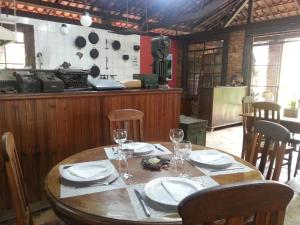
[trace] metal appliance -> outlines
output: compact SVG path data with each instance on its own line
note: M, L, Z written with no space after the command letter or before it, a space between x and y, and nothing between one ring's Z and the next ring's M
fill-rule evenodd
M152 40L151 51L153 58L153 73L158 75L158 81L159 85L166 85L167 83L166 76L167 78L167 57L169 53L170 45L170 41L169 37L165 36L159 36L157 37L153 37Z
M41 91L41 87L40 82L38 78L35 73L28 71L15 71L14 74L15 78L16 77L18 84L18 88L20 92L26 93L39 92Z
M18 88L18 84L16 79L13 75L13 71L7 70L0 70L0 93L17 93Z
M63 92L64 90L64 83L61 79L57 78L54 72L52 71L38 71L40 72L36 72L36 74L41 83L41 88L43 92Z
M90 79L88 80L91 85L92 86L97 90L119 90L124 88L124 85L119 82L113 80L103 79Z
M92 88L88 83L88 76L89 72L88 70L74 69L60 69L56 71L56 76L64 82L64 89L67 90L92 90Z

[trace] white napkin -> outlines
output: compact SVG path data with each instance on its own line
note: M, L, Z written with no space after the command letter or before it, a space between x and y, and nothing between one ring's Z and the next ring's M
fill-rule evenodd
M72 175L82 178L89 178L99 174L107 170L107 168L101 168L96 166L92 167L88 167L84 168L83 166L80 167L72 166L67 169Z
M183 199L191 193L187 193L186 188L185 186L181 185L179 185L183 183L178 183L175 181L161 181L161 184L163 187L168 193L176 202L179 202Z
M218 152L212 151L206 151L204 152L204 151L200 153L202 154L198 154L198 157L199 161L207 163L213 162L219 160L224 157L224 154Z

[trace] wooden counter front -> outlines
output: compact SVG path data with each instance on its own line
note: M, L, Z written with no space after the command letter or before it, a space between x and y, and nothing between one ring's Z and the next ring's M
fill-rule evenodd
M0 95L0 135L9 130L14 134L17 148L20 158L26 184L31 201L38 201L44 199L43 185L45 176L54 165L73 154L87 149L110 144L109 133L109 126L107 115L112 110L124 108L132 108L140 110L144 112L144 138L148 141L169 141L169 128L179 126L180 105L182 89L153 89L151 90L130 90L95 92L83 92L44 94L32 94ZM3 169L3 165L1 162L0 183L0 212L5 209L9 208L9 195L6 178Z

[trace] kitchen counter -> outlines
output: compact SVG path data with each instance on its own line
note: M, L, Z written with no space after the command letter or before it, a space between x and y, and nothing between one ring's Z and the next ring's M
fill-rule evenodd
M110 144L108 114L112 110L124 108L132 108L140 110L144 113L144 136L146 141L169 141L169 129L175 127L179 126L180 105L182 92L181 89L135 89L131 90L98 91L78 92L50 93L20 94L0 94L0 134L10 130L15 136L16 145L20 158L25 180L31 201L35 202L44 199L44 191L43 184L45 175L49 172L50 168L62 160L76 153L87 149ZM3 169L0 171L0 184L1 188L0 195L1 200L0 205L0 211L8 208L9 204L7 181Z

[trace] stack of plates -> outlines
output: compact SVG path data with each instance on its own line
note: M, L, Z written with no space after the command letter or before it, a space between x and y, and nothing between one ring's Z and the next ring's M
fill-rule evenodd
M124 144L122 148L127 149L125 148L133 149L134 149L134 150L133 154L136 155L145 155L150 153L155 150L155 148L152 144L141 142L132 142L134 143Z
M196 182L186 178L178 177L165 177L161 178L158 178L151 181L146 184L144 188L144 192L148 199L163 206L167 206L172 208L176 208L181 200L195 192L203 189L202 185Z
M199 164L200 166L202 165L207 167L216 168L225 168L231 166L234 161L235 161L233 157L232 156L221 152L216 150L204 150L200 151L196 151L191 153L189 157L192 163Z
M64 180L75 183L84 184L82 185L87 184L94 183L102 181L106 179L112 175L114 171L111 167L107 167L103 165L99 164L95 164L91 163L92 164L77 164L70 166L66 166L62 168L61 172L61 176Z

